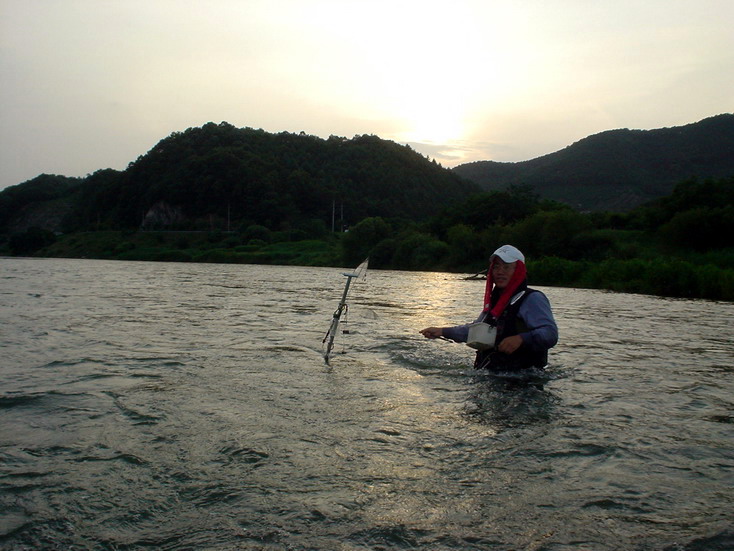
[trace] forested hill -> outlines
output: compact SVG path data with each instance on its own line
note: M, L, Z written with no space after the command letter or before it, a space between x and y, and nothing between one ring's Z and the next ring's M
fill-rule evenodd
M256 223L275 230L301 229L311 234L330 227L334 215L337 224L355 224L367 216L421 220L436 214L446 205L462 200L481 189L407 147L368 134L350 139L333 136L326 140L306 134L281 133L275 134L249 128L237 128L224 122L175 133L164 139L121 172L109 169L97 171L83 179L44 175L0 192L0 232L21 231L32 226L65 231L150 228L163 229L236 229Z
M670 194L676 184L687 179L725 178L734 175L734 114L723 114L684 126L644 131L626 129L606 131L583 139L557 152L524 162L506 163L483 161L461 165L453 169L456 173L479 184L486 190L499 190L511 185L530 185L543 197L566 203L580 210L626 211L650 200Z

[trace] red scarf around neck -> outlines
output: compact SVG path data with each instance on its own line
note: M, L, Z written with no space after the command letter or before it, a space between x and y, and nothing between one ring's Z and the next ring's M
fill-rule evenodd
M491 304L491 297L494 286L494 282L492 272L492 268L496 260L494 257L491 262L487 275L484 302L484 312L488 311L495 320L502 314L510 300L519 286L525 281L527 273L525 263L519 260L516 262L515 270L508 284L502 291L497 302L493 307Z

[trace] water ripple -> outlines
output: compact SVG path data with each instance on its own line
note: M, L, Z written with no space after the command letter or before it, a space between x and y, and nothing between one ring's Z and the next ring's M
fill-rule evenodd
M547 288L562 333L549 370L529 377L492 376L472 370L472 351L463 345L425 340L416 331L425 326L471 322L481 302L483 282L466 282L451 274L371 271L365 284L355 287L346 332L339 335L331 366L324 365L320 345L343 286L342 270L263 266L168 264L2 258L2 302L4 363L0 371L0 547L11 549L361 549L686 550L731 549L731 503L734 498L733 391L734 348L728 332L734 310L731 304Z

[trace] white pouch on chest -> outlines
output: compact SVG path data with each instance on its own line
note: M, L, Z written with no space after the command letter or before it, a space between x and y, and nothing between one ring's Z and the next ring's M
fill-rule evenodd
M484 322L477 322L469 325L469 331L467 341L468 346L478 350L484 350L494 348L496 338L497 328Z

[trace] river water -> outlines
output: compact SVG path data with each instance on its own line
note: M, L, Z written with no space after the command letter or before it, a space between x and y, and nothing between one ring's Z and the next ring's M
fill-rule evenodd
M423 339L417 332L423 327L472 321L483 298L483 282L465 281L455 274L370 271L366 281L353 285L346 334L339 334L330 367L321 358L321 342L346 281L339 269L201 264L148 263L47 259L0 259L0 545L3 549L334 550L400 549L475 550L714 550L734 547L734 344L731 337L734 304L696 300L677 300L588 290L543 288L553 305L561 336L546 377L526 382L494 378L471 370L472 351L464 345Z

